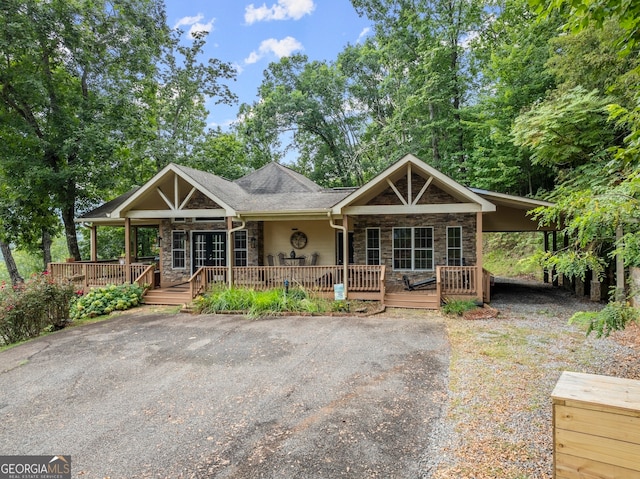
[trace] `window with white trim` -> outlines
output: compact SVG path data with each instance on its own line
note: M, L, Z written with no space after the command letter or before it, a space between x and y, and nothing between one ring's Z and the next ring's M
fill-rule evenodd
M433 227L407 227L405 228L393 228L393 266L394 270L433 270L434 266L433 259L434 255L433 246Z
M462 227L458 226L447 227L447 265L452 266L463 266L462 255Z
M172 269L186 269L186 232L183 230L173 230L172 233Z
M240 230L233 233L234 239L234 266L248 266L247 234L247 230Z
M366 228L366 265L377 265L381 264L380 230L379 228Z

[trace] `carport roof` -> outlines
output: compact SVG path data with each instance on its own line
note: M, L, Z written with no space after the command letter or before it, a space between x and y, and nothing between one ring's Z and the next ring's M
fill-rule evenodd
M484 214L483 225L483 232L514 232L537 231L552 231L558 229L554 226L548 227L541 227L530 212L539 207L554 206L550 202L512 195L474 188L468 188L472 191L496 206L496 212Z

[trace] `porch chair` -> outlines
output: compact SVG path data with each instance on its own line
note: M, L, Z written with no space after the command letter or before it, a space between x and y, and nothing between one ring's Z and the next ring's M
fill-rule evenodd
M319 254L317 252L313 252L311 256L309 265L311 266L315 266L317 263L318 258Z
M285 261L285 257L284 253L280 252L279 254L278 252L279 265L284 266L282 265L286 265Z
M272 254L268 254L267 256L268 266L274 266L274 256Z
M417 282L411 283L407 275L403 275L403 281L405 285L405 290L412 291L416 289L423 288L431 285L436 282L436 277L434 276Z

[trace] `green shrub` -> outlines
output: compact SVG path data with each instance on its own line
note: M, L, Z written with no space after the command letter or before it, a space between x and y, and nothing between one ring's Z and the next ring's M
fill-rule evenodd
M73 284L66 282L55 281L46 272L34 275L23 284L15 287L8 285L4 282L0 285L0 339L7 345L40 335L46 329L60 329L66 324L69 318L70 307L76 296Z
M110 313L117 310L127 310L140 304L144 290L139 286L132 284L126 284L118 286L111 285L101 288L93 289L88 293L80 298L72 305L71 312L71 319L76 320L80 319L91 318Z
M597 312L580 312L573 315L568 322L571 324L577 322L586 322L588 325L586 334L588 335L595 331L597 338L607 337L614 331L624 330L628 323L633 321L638 322L640 318L640 312L635 308L623 301L611 301L601 310Z
M473 310L478 307L475 300L465 299L454 299L452 300L446 300L444 305L441 307L441 311L446 314L453 315L461 316L467 311Z
M293 288L286 292L283 288L273 289L265 291L256 291L251 289L218 287L196 299L195 304L196 310L202 313L215 313L227 311L245 311L249 317L254 318L280 314L284 312L293 312L316 313L329 311L331 306L328 301L311 297L307 291L301 288Z

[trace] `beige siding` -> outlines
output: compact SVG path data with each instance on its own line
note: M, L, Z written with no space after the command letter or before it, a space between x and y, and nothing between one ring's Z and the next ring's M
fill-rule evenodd
M297 256L305 256L308 258L315 252L319 253L318 264L327 265L331 265L335 264L335 246L336 230L332 228L328 221L298 221L264 222L264 255L273 254L277 265L277 254L281 252L288 256L292 250L294 250L290 242L290 237L295 230L304 232L308 239L307 245L302 249L295 250Z

